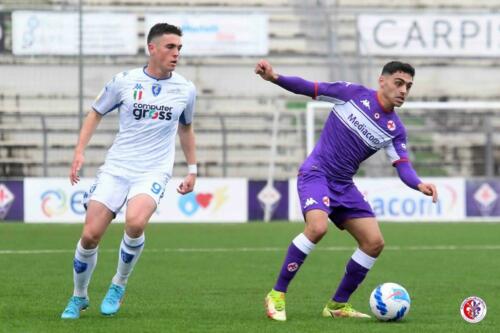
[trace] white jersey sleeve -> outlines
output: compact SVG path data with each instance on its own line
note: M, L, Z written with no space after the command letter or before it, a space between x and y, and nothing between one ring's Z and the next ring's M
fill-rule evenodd
M184 125L188 125L192 123L194 115L195 110L196 94L196 90L194 84L191 82L189 82L189 95L187 104L185 109L182 113L180 117L179 122Z
M123 102L120 97L119 84L120 79L126 76L128 72L123 72L116 75L112 80L107 83L98 96L91 107L97 112L102 115L104 115L120 107Z

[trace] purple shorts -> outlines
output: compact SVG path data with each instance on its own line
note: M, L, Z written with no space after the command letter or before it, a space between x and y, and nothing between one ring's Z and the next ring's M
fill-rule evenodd
M366 199L352 182L339 182L332 180L328 180L321 170L315 170L308 169L304 170L300 170L297 181L297 186L302 212L304 216L307 211L317 209L327 212L330 219L338 228L343 229L342 224L345 221L352 218L375 217L374 213Z

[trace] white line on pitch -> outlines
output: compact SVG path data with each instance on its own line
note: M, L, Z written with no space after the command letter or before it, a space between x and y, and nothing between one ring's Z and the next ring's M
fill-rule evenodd
M167 252L190 253L205 253L228 252L281 252L286 251L286 248L274 247L251 247L229 248L175 248L153 249L149 249L146 247L144 251L149 252ZM386 246L383 251L445 251L468 250L500 250L500 245L423 245L421 246ZM75 249L47 249L25 250L7 250L0 250L0 255L17 254L49 254L70 253L74 253ZM316 248L316 251L325 251L329 252L342 251L352 251L356 247L342 246L337 247L320 247ZM117 252L117 249L99 249L99 252Z

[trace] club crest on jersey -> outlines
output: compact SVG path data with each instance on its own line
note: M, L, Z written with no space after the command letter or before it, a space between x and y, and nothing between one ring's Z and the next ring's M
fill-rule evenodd
M156 83L152 85L152 92L155 97L159 95L161 91L161 85L157 83Z
M378 113L374 113L374 118L378 120L379 118L380 120L380 114Z
M323 204L328 207L329 207L330 203L330 200L328 196L324 196L322 199Z
M395 125L394 121L390 120L387 123L387 127L390 131L394 131L396 128L396 123Z
M143 88L141 84L139 83L137 83L134 88L133 91L133 96L134 100L139 101L142 99L143 92Z

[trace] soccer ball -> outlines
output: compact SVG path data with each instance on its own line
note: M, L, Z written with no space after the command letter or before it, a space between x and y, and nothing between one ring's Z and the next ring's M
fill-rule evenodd
M394 283L383 283L375 288L371 294L370 299L370 308L376 318L382 321L398 321L404 318L409 313L411 300L409 295L405 288L398 284Z

